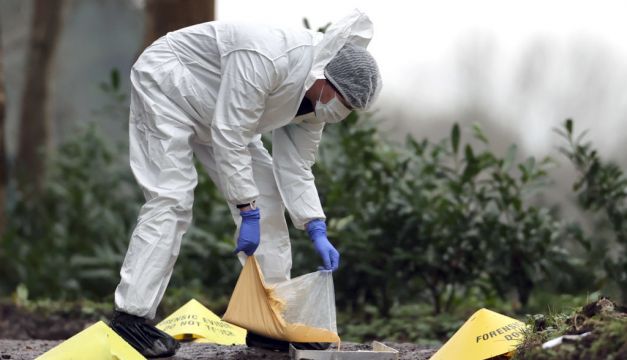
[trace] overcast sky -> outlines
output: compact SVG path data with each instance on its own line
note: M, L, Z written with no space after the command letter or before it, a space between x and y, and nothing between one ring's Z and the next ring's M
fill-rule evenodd
M501 47L510 52L519 50L531 39L538 37L548 37L558 40L567 40L574 37L593 36L618 48L624 53L627 48L625 38L627 34L627 1L535 0L516 1L500 0L444 0L432 1L329 0L305 1L282 0L258 1L254 0L217 0L217 18L224 20L244 20L296 27L302 26L302 18L307 16L314 27L339 18L354 8L362 9L374 22L375 34L370 49L379 62L390 92L410 86L406 80L406 73L422 66L431 67L446 60L469 32L489 32L496 36Z
M502 103L505 107L511 99L507 98L505 88L511 85L509 78L521 55L534 40L545 39L553 48L565 50L572 43L584 40L610 52L617 63L627 59L627 19L627 1L535 0L518 1L496 0L381 1L369 0L328 0L306 1L282 0L261 1L249 0L217 0L217 19L222 20L243 20L295 27L302 27L302 18L306 16L314 28L339 18L354 8L361 8L372 20L375 27L375 35L369 48L379 63L384 81L381 103L395 102L404 107L436 110L448 107L458 94L457 72L453 71L459 50L468 39L489 38L498 54L498 61L491 65L496 76L493 92L495 104ZM530 147L540 144L546 144L552 128L561 116L570 116L562 113L549 115L544 111L533 110L525 120L526 144ZM624 116L608 115L604 132L624 123ZM554 115L556 119L547 122L545 117ZM552 70L559 70L559 63L553 66ZM520 132L520 125L510 125ZM566 85L555 84L557 90ZM611 104L622 102L612 98ZM548 106L544 105L532 106L536 109ZM564 81L557 77L554 81Z

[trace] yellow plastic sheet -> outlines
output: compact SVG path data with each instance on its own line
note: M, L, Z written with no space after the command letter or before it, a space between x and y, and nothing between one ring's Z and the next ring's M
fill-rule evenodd
M453 359L476 360L482 360L512 352L523 338L522 331L525 327L524 323L517 320L486 309L481 309L473 314L453 336L447 343L443 345L437 353L432 356L430 360L448 360Z
M202 342L213 343L221 345L245 345L246 330L223 321L215 314L196 300L192 299L157 325L158 328L179 340L184 340L193 339L198 342Z
M38 357L37 360L82 360L86 359L101 360L143 360L145 358L103 322L100 321L82 331Z
M285 301L277 296L273 287L266 285L257 262L253 256L248 258L242 270L223 319L230 323L235 324L255 333L271 338L293 342L340 342L339 336L335 332L322 328L308 326L304 324L286 322L282 314L285 306Z

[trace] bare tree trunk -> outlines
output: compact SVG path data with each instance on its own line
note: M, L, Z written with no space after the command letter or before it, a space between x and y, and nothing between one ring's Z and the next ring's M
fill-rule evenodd
M28 194L35 193L40 190L45 170L45 152L49 146L50 130L50 120L47 113L48 95L48 90L54 54L61 28L62 9L64 0L34 0L34 7L31 34L26 71L26 78L22 101L19 144L16 162L17 179L21 190Z
M168 32L203 22L211 21L215 19L215 11L214 0L146 0L146 22L144 42L144 47L148 46L154 41Z
M2 63L3 55L2 42L0 41L0 237L4 234L6 223L6 189L8 180L5 144L5 105L4 72L3 61ZM0 34L0 38L1 40L1 32Z

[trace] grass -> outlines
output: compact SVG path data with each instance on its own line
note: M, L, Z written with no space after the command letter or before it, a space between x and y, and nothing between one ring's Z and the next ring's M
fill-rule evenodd
M609 360L627 359L627 309L614 303L608 299L603 298L569 313L562 313L531 316L528 322L530 326L525 335L525 340L521 343L512 360L594 360L598 359ZM549 340L565 335L578 335L588 333L590 334L577 340L565 341L560 345L547 349L542 349L542 344Z

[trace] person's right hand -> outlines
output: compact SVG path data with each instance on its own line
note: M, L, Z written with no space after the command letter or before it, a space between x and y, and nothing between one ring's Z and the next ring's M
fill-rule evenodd
M236 254L242 250L247 256L252 256L259 244L260 240L260 213L258 208L245 211L239 211L242 218L239 234L237 241L237 246L234 252Z

